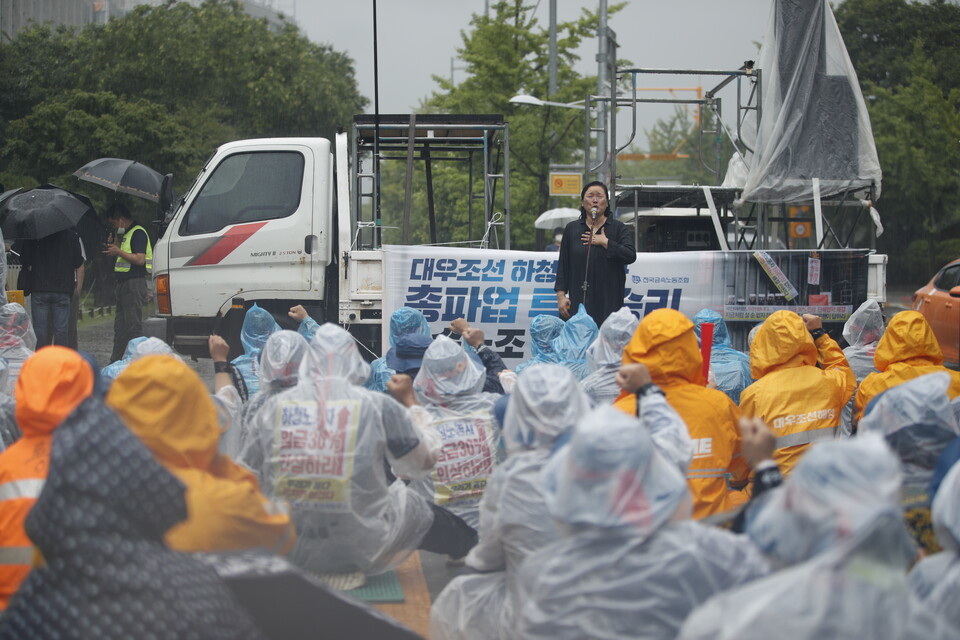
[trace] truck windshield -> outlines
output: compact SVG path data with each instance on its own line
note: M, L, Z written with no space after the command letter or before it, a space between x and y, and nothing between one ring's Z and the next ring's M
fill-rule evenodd
M228 225L281 218L291 215L299 207L303 180L304 158L299 152L265 152L239 153L226 157L213 171L190 206L181 224L180 235L192 235L216 232Z

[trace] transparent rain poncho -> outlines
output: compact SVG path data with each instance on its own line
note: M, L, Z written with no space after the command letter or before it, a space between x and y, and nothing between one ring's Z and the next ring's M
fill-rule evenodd
M258 459L248 461L246 452L251 443L250 435L252 422L267 400L278 393L297 384L299 367L309 347L308 343L300 333L287 330L281 330L271 335L265 344L261 356L259 375L259 389L243 406L237 428L231 428L224 436L225 443L224 452L237 458L257 474L263 463L262 450L259 446L248 454L253 455L255 451L261 455Z
M558 363L571 369L579 381L589 376L590 370L587 360L587 350L597 337L599 330L594 320L587 312L585 306L580 304L577 312L566 321L552 344Z
M412 488L432 502L449 510L475 528L478 523L480 501L487 483L499 459L500 428L493 415L493 405L501 395L482 391L486 377L484 368L459 345L448 337L439 335L426 350L420 370L412 385L419 403L429 412L433 422L432 428L438 433L443 444L438 460L429 475L410 484Z
M248 397L256 393L259 388L259 376L260 356L263 348L269 336L281 329L270 312L260 307L255 302L246 312L242 326L240 339L245 352L232 361L242 376L248 391Z
M389 327L390 331L389 336L390 348L396 348L398 339L405 335L430 335L430 327L425 317L421 311L407 307L401 307L391 314ZM365 386L370 389L378 391L387 391L386 384L395 371L386 364L386 359L385 355L370 362L371 374Z
M550 517L542 488L541 472L558 438L563 437L589 409L589 400L568 368L553 364L537 364L528 368L520 375L506 411L503 434L508 454L507 460L495 470L488 483L480 506L478 543L467 556L466 564L482 574L456 577L442 592L431 609L431 637L437 640L460 638L490 639L511 637L516 599L516 578L519 565L530 553L559 537L560 533Z
M601 326L597 337L586 352L587 362L590 372L582 381L583 388L591 398L594 405L611 404L622 391L614 379L622 363L624 348L633 335L639 321L629 308L624 307L608 316Z
M716 388L725 393L735 404L739 405L741 392L753 382L750 371L750 363L749 356L733 348L727 327L721 314L711 309L703 309L693 318L694 330L699 342L702 323L713 323L714 329L710 360L710 369L715 377Z
M867 434L847 441L818 443L806 452L783 485L761 496L747 517L747 533L763 551L779 564L792 566L748 585L719 595L690 615L679 637L686 639L761 637L902 639L955 637L956 629L949 628L908 592L905 573L916 552L902 521L898 498L900 475L896 457L880 436Z
M35 351L37 340L30 318L24 307L17 303L8 303L0 306L0 356L7 359L9 367L6 385L4 392L13 399L17 379L22 365Z
M935 611L956 629L960 628L960 464L955 463L944 478L933 500L932 508L933 526L943 551L926 557L913 567L908 577L909 584L921 601Z
M744 161L748 169L744 183L740 184L743 202L810 202L818 194L824 198L873 185L875 198L879 197L882 175L868 113L859 82L828 0L771 3L770 21L755 67L762 71L762 104L746 116L742 131L749 151ZM815 178L820 180L818 190L813 183ZM759 129L756 121L761 112Z
M881 308L876 300L868 299L849 317L844 326L842 336L849 345L842 350L856 377L858 385L868 375L877 371L874 360L877 344L883 334L885 326ZM855 407L855 395L844 408L841 414L841 432L848 437L852 434L852 418Z
M944 371L925 375L900 384L881 393L868 405L867 410L858 427L860 433L876 433L884 437L900 459L903 478L902 504L906 521L917 542L927 551L938 551L931 520L929 485L938 459L946 447L960 434L960 430L946 391L951 383L950 375Z
M531 358L514 368L518 376L525 368L534 364L552 363L559 362L553 347L553 341L559 334L564 325L564 321L555 315L542 314L535 316L530 326Z
M609 407L599 407L579 421L567 446L560 450L546 466L544 483L549 511L566 531L565 536L530 555L520 568L518 611L515 638L648 638L673 637L690 610L713 594L765 574L767 565L750 542L743 537L690 521L691 500L683 474L658 451L647 429L639 428L635 418Z
M20 438L21 434L16 418L15 411L15 403L14 396L8 395L4 392L0 391L0 446L4 447L9 446L14 442ZM6 389L6 383L9 373L9 362L4 358L0 356L0 390Z
M405 409L391 397L359 387L369 376L369 367L363 360L351 335L335 324L321 324L300 366L297 385L269 397L251 419L251 439L261 448L259 473L264 492L274 499L289 501L299 539L289 557L295 564L314 572L363 572L370 575L394 568L418 547L433 521L430 505L400 480L388 484L383 460L388 460L398 476L412 479L422 474L427 459L422 453L419 436Z

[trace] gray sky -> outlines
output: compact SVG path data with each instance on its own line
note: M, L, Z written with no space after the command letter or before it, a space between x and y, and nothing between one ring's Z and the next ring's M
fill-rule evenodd
M611 17L608 25L617 33L619 59L628 59L636 68L737 69L748 59L757 59L756 42L763 41L772 2L768 0L630 0L626 8ZM454 68L463 64L455 58L462 43L460 32L469 30L471 14L484 12L486 0L379 0L377 4L380 113L408 113L417 108L419 101L437 89L433 74L450 78L452 57ZM295 19L310 39L347 53L355 61L360 92L371 100L368 112L373 112L374 81L373 72L372 0L296 0ZM558 21L570 20L579 15L583 6L596 11L600 3L577 0L558 0ZM585 40L578 69L581 73L596 75L597 39ZM710 77L663 78L656 86L692 87L701 84L706 90L718 81ZM546 29L549 16L548 0L538 0L537 18ZM651 111L649 121L640 124L647 129L655 119L665 115ZM455 82L465 79L465 71L453 68ZM646 110L639 115L646 121Z

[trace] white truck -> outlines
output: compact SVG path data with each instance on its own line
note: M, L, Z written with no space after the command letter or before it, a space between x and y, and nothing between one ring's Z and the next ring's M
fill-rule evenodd
M482 199L483 209L476 222L477 240L463 243L467 246L488 245L492 227L504 227L509 234L508 127L501 116L356 116L351 141L345 132L336 136L336 148L325 138L265 138L230 142L218 148L171 214L155 246L153 271L158 313L145 322L145 334L160 337L186 356L206 357L208 336L215 331L227 337L235 354L240 352L239 330L244 311L254 303L270 311L282 326L288 322L287 309L301 303L316 321L336 321L348 328L373 353L380 354L383 295L382 244L385 227L380 223L378 166L365 173L360 168L369 154L407 166L405 212L410 213L413 162L429 167L447 158L479 155L476 192L471 183L470 204ZM408 234L409 214L395 234L401 242ZM437 242L431 205L431 242Z

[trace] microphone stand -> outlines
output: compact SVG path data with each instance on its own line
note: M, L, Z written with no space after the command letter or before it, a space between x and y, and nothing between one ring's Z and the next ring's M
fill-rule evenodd
M582 298L581 303L586 305L588 289L589 287L588 280L590 252L592 247L592 240L595 233L593 226L596 220L598 213L597 208L593 207L591 210L591 223L588 225L590 229L590 238L586 255L585 262L584 279L581 287L582 293Z

